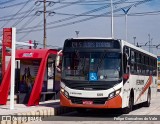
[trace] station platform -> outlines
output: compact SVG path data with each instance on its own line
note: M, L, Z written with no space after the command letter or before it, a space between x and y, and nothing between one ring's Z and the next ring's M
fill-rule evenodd
M32 121L32 119L42 119L46 117L59 115L62 114L73 111L72 109L69 109L65 107L61 107L59 103L59 100L49 100L51 101L40 102L40 104L36 106L27 106L23 104L16 104L14 105L14 109L10 109L10 105L9 104L5 105L0 105L0 124L18 124L25 123L31 121ZM26 118L27 116L27 120ZM29 117L30 119L28 119Z

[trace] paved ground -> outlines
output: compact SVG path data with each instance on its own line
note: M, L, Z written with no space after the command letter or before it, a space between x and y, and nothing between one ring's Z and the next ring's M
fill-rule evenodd
M60 107L59 102L59 100L50 100L52 101L40 102L41 103L37 106L33 106L29 107L23 104L15 104L14 109L12 110L10 109L10 105L1 105L0 108L0 120L1 124L9 124L11 123L11 119L14 124L18 124L26 122L33 119L34 120L35 120L37 116L37 119L42 119L51 116L53 116L69 112L72 110L62 107ZM27 121L26 119L27 116Z
M148 121L144 122L140 121L141 122L135 121L119 121L121 119L117 119L118 121L107 121L107 119L108 115L102 112L101 113L97 113L93 111L92 111L89 113L87 113L79 114L70 109L64 108L65 107L60 107L59 102L59 100L54 100L45 102L41 102L40 105L36 106L29 107L22 104L15 104L15 108L14 110L10 110L9 107L11 106L7 105L4 105L0 106L0 120L2 120L3 119L3 121L0 121L1 123L2 124L18 124L22 123L37 124L44 124L42 123L48 124L52 124L54 120L54 124L60 124L64 123L69 124L90 124L88 123L97 124L106 124L106 122L114 124L119 124L123 123L127 124L134 123L143 123L147 124L156 123L160 123L160 122L154 120L157 116L158 115L160 115L160 93L158 93L157 96L152 99L151 106L148 108L143 107L136 109L129 114L130 115L149 115L148 118L148 119L152 119L153 121ZM12 123L11 121L8 117L12 117ZM40 122L35 122L33 121L37 120ZM155 115L156 116L149 116L151 115ZM122 117L120 116L122 115L118 116L116 117ZM158 119L160 119L160 117L158 116ZM42 120L44 120L45 119L46 121L41 121ZM50 120L52 121L47 121L48 120L46 119ZM27 121L26 119L27 116ZM103 120L106 119L105 121ZM14 120L13 118L14 116Z
M60 115L48 117L45 121L38 122L40 124L76 124L107 124L105 123L114 124L158 124L160 123L160 93L157 93L157 96L153 98L151 102L151 106L149 108L145 107L136 107L134 111L133 111L128 114L124 115L120 114L121 115L116 116L116 118L114 118L115 116L113 115L111 119L113 121L108 121L108 117L110 117L110 113L105 113L105 111L101 111L97 112L98 111L93 111L86 113L79 114L79 113L73 111L73 112L68 113ZM142 121L134 121L134 118L135 120L137 116L137 120L140 119L144 120ZM28 124L37 124L37 122L29 122ZM145 121L145 119L148 119L148 121ZM159 121L155 121L158 119ZM122 120L124 119L125 121ZM129 120L131 119L132 121ZM113 113L114 115L114 112ZM139 116L140 115L142 116ZM51 121L48 121L49 120ZM121 120L123 121L120 121Z

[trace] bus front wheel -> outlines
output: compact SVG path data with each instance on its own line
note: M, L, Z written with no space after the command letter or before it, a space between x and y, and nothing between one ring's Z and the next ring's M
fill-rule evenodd
M131 94L130 96L128 104L128 107L122 109L123 114L127 114L133 110L133 106L134 98Z

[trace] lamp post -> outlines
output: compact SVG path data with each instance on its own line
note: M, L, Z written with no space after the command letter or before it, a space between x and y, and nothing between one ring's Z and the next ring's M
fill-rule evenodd
M127 9L121 8L125 14L125 36L126 34L125 38L126 36L126 42L128 37L127 24L127 15L132 6L131 6Z
M76 35L77 39L79 35L79 33L81 31L75 31Z
M112 39L114 36L113 23L113 1L111 0L111 35Z

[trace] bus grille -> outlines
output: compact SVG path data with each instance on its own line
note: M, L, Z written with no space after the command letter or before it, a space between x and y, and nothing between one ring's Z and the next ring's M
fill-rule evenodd
M70 97L72 103L77 104L83 104L83 101L93 101L93 104L105 104L106 100L107 102L108 97L102 98L84 98L74 97Z
M80 90L88 90L86 89L95 90L106 90L112 87L110 86L103 85L97 84L88 84L90 83L86 84L85 83L83 84L74 84L66 85L70 88Z

